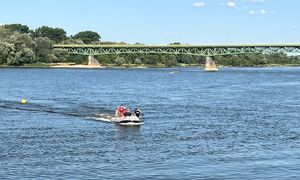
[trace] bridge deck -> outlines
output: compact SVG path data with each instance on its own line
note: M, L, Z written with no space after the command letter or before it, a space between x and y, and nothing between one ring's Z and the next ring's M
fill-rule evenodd
M300 53L300 43L298 44L246 44L212 45L129 45L125 44L119 45L115 44L109 45L105 44L91 45L72 45L74 44L66 45L54 45L53 48L64 49L73 54L90 55L115 54L141 53L150 54L181 54L201 56L211 57L213 56L232 55L252 53L263 53L268 52L279 53L283 52L288 53Z
M127 44L123 45L113 44L114 45L100 44L94 45L86 44L82 45L76 44L70 44L66 45L60 44L53 45L53 48L119 48L168 48L248 48L246 47L252 48L257 47L268 48L272 47L279 48L289 48L287 47L296 48L300 48L300 43L295 43L291 44L226 44L198 45L131 45Z

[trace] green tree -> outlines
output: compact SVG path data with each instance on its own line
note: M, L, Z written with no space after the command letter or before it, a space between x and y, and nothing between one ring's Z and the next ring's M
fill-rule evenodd
M14 32L10 30L5 28L2 26L0 26L0 42L6 42L9 38Z
M192 60L191 61L191 56L187 55L178 55L177 58L178 62L181 63L190 64Z
M54 63L59 62L57 57L53 54L47 54L46 62L50 63Z
M175 55L167 55L169 56L164 56L163 58L164 60L164 64L168 67L176 66L178 64L177 59Z
M15 55L15 48L14 44L12 44L5 42L0 42L0 64L7 64L7 60L10 59L14 59Z
M52 55L52 42L49 38L45 37L37 37L36 39L35 37L36 46L35 51L37 58L38 61L41 62L49 62L49 57L51 57L50 60L51 58L50 62L54 62L51 60L54 59Z
M138 65L142 64L142 60L140 58L136 58L134 61L134 63Z
M125 58L123 57L118 57L115 59L115 63L120 66L121 65L125 63Z
M31 49L27 48L24 48L22 49L16 53L15 57L10 59L8 59L7 64L12 65L21 65L35 63L36 61L35 55L33 51Z
M84 44L84 42L80 39L76 39L69 38L69 39L64 40L63 39L62 44Z
M17 24L7 24L9 25L4 25L4 28L8 29L14 32L25 33L27 33L25 34L29 33L29 27L27 25Z
M0 28L0 38L3 43L1 43L0 52L1 63L5 63L11 65L22 65L26 63L32 63L36 62L36 58L35 54L33 50L36 46L35 42L29 34L22 34L16 31L14 32L11 30Z
M76 39L80 39L86 44L96 43L100 41L101 37L97 32L89 31L83 31L81 32L80 32L73 37Z
M52 53L57 57L56 62L74 62L72 58L71 58L72 56L66 51L68 50L60 49L56 49L52 50ZM83 62L83 60L86 61L86 57L82 55L81 54L82 60Z
M175 43L170 43L170 45L181 45L181 43L179 42L173 42Z
M31 31L32 36L35 37L46 37L55 42L58 43L62 41L67 38L66 33L63 29L59 28L54 28L46 26L42 26L33 31Z
M22 49L28 47L26 48L30 48L32 49L36 47L36 44L32 37L28 34L21 34L16 32L12 34L9 38L8 40L7 38L7 42L11 43L15 45L17 51L20 51Z
M145 64L152 65L157 65L160 61L160 56L157 54L147 54L145 55L144 56L143 61Z

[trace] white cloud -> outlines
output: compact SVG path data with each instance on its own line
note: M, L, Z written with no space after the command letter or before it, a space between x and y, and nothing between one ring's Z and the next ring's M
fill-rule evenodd
M263 9L262 9L258 11L253 11L253 10L249 12L249 14L254 15L262 15L263 16L269 13L274 14L274 12L268 12L267 10Z
M263 9L259 11L259 14L263 15L267 14L267 11Z
M204 6L206 4L203 2L196 2L192 5L195 7L199 8Z
M251 2L258 3L263 3L267 1L265 0L248 0Z
M235 2L231 1L227 3L227 6L231 8L236 8L237 7Z
M273 11L269 11L264 9L258 10L251 10L250 8L251 6L246 5L248 4L243 4L246 2L261 3L267 2L269 0L244 0L243 3L238 4L238 2L242 2L242 0L239 1L235 0L230 0L226 2L221 2L220 5L224 6L228 6L226 7L234 9L236 10L245 11L247 12L248 11L250 15L259 15L263 16L269 14L277 14L277 13Z

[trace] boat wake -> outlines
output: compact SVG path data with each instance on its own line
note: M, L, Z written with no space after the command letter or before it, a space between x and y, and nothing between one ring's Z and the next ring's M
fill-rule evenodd
M49 105L38 103L32 103L32 102L25 105L19 104L21 103L17 101L1 100L0 101L0 109L7 109L14 110L31 112L38 113L44 113L55 114L65 116L80 117L78 118L92 119L97 120L102 118L104 122L105 121L109 121L109 115L105 115L108 114L112 114L105 108L99 108L92 105L83 104L73 104L72 106L68 105L63 106L61 105ZM98 114L101 113L103 114Z
M22 111L26 111L36 113L46 113L67 116L77 117L85 119L104 122L109 123L116 123L122 125L141 125L142 123L140 119L135 116L131 116L120 118L116 118L110 114L114 114L105 108L97 107L93 106L95 105L80 104L64 105L64 106L60 104L51 105L47 105L39 103L31 103L24 105L23 105L16 101L0 100L0 109L6 109Z
M112 122L112 118L114 117L104 114L95 114L95 117L87 117L87 119L91 119L96 121L100 121L110 123Z

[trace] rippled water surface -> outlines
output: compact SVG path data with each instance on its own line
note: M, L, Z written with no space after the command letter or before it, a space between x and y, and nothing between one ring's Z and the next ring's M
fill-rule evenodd
M5 69L0 69L0 178L18 179L22 178L77 179L300 179L300 68L225 68L216 73L206 73L197 68L175 69L102 69L98 70L70 69ZM113 114L116 106L122 103L132 108L138 106L142 109L144 124L140 127L123 127L113 124L90 120L100 114ZM18 103L21 98L27 98L30 103L24 106Z

